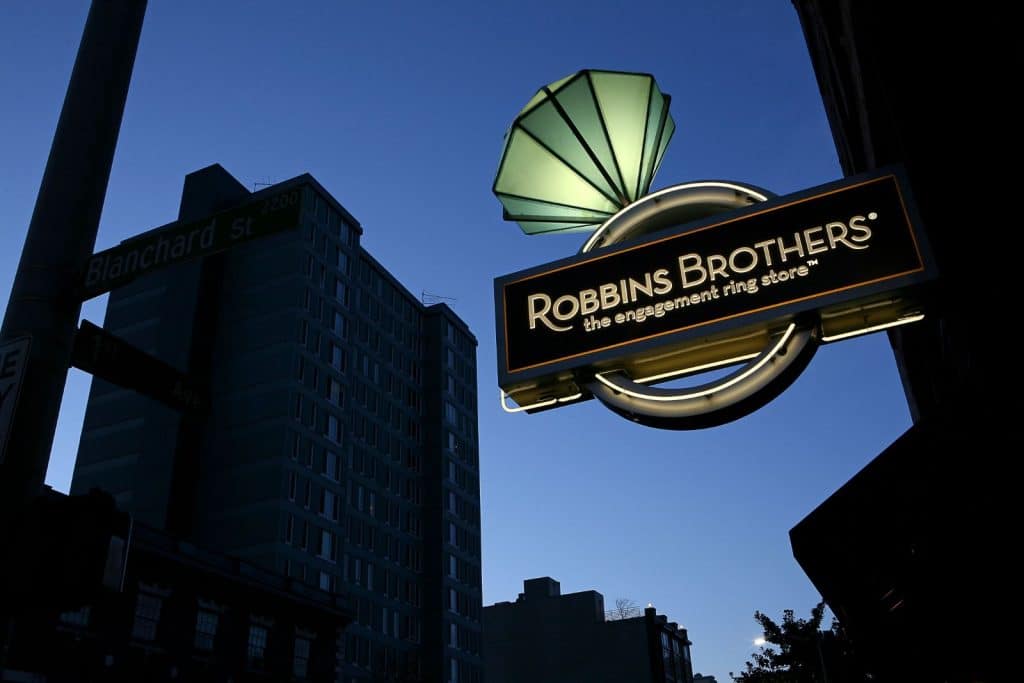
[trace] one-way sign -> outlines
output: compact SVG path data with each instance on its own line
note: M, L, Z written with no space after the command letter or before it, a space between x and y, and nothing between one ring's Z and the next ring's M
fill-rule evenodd
M72 356L72 366L123 387L131 389L182 411L202 411L206 409L208 401L205 389L180 371L84 319L75 335Z
M94 254L87 262L82 278L80 298L86 300L128 283L136 278L163 267L202 257L228 249L240 243L296 228L300 223L303 187L299 186L283 190L240 206L207 217L201 220L187 223L174 222L136 238L129 239L117 246Z

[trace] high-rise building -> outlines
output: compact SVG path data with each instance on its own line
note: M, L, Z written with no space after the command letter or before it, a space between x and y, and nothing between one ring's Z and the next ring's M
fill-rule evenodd
M217 164L186 176L178 221L190 222L294 188L302 194L299 228L242 244L220 254L156 271L110 293L104 329L183 371L209 390L208 411L183 415L150 399L96 378L90 392L71 493L102 487L139 521L206 548L231 555L326 591L347 594L356 619L341 639L338 680L382 679L471 682L480 680L481 583L475 339L466 325L444 304L425 306L360 246L361 226L315 179L306 174L252 194Z
M499 602L484 609L484 656L488 683L562 683L566 681L585 681L592 683L693 683L688 632L650 606L645 609L629 606L605 612L603 595L592 590L562 595L559 582L547 577L524 580L524 589L515 602Z

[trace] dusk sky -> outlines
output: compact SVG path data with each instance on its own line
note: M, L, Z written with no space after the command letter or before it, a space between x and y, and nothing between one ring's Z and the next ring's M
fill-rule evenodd
M500 409L496 370L493 279L570 255L582 245L583 235L528 236L506 221L491 190L506 127L539 87L585 68L649 72L669 95L677 130L651 189L701 179L735 179L785 195L842 177L796 12L789 0L624 2L607 1L405 2L150 0L96 244L97 251L176 218L184 174L217 162L251 189L309 172L362 223L363 245L416 296L443 297L477 336L484 605L515 599L527 577L552 576L566 592L596 589L611 608L618 597L648 604L689 630L694 670L727 681L729 671L740 672L760 631L752 616L757 609L778 619L785 608L805 617L820 596L792 557L788 531L911 425L888 338L879 333L823 347L793 386L766 407L729 425L701 431L661 431L632 424L593 401L533 415L505 413ZM0 6L0 299L5 307L89 6L86 0L5 0ZM70 371L46 483L68 491L91 376ZM106 296L86 302L82 317L102 323Z

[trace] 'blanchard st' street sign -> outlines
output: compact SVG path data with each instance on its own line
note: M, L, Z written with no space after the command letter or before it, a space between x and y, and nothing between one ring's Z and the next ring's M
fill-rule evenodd
M209 216L201 220L187 223L175 222L126 241L115 247L94 254L88 261L82 279L80 298L86 300L109 291L157 269L220 252L244 242L296 228L300 222L303 188L299 186L280 191L238 207Z

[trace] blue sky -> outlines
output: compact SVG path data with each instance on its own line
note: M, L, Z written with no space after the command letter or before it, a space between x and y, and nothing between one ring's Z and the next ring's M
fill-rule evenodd
M364 225L363 244L413 292L446 296L478 337L484 603L515 599L524 578L548 575L560 581L564 592L595 589L612 605L619 596L654 606L690 630L695 670L727 680L728 671L740 671L758 633L753 611L806 613L820 598L792 557L787 531L909 426L910 420L889 343L882 333L823 347L797 383L767 407L734 423L705 431L671 432L648 429L623 420L593 401L537 415L507 415L499 409L494 347L493 278L576 253L582 236L524 236L515 224L502 222L500 205L490 191L506 127L538 87L583 68L650 72L669 95L678 128L652 188L699 179L738 179L783 195L842 177L795 10L789 0L737 2L407 2L153 1L149 5L99 232L97 250L175 218L184 174L217 161L249 187L310 172ZM8 0L0 12L0 296L7 300L89 2ZM47 482L62 491L69 485L90 377L70 371ZM106 296L87 302L82 316L101 323Z

